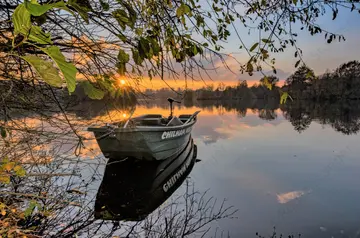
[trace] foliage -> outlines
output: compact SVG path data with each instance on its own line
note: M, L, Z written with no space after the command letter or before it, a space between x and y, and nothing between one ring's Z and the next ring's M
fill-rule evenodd
M10 71L20 69L20 78L24 78L23 73L28 72L29 68L23 65L21 61L14 59L15 55L24 57L32 55L30 64L35 67L31 62L40 62L33 57L48 59L43 53L47 54L58 67L66 82L69 92L73 92L76 84L75 77L76 71L65 59L82 57L81 63L73 59L72 65L79 71L79 79L88 80L96 84L92 74L115 77L117 73L133 79L140 77L159 77L163 79L166 73L171 77L177 78L183 73L193 79L203 76L196 69L204 70L206 65L205 61L214 57L223 59L222 42L226 41L233 31L237 35L239 48L246 50L249 55L249 60L238 64L240 71L251 74L255 71L261 71L263 65L271 67L276 74L275 54L283 51L290 46L295 50L294 58L299 58L296 67L302 62L302 51L298 48L296 38L298 34L294 25L299 24L300 30L307 31L312 35L324 33L326 41L330 43L336 39L344 40L343 36L328 31L317 24L317 19L329 10L332 14L332 20L336 19L341 9L358 10L358 2L349 1L341 2L291 1L284 6L281 2L252 1L246 2L235 0L211 0L208 8L204 8L198 0L162 1L158 0L142 1L112 0L108 1L72 0L46 3L26 0L23 4L7 0L3 0L1 28L3 33L2 38L2 64L7 65L7 71L2 76L18 78L19 75L14 74L8 75ZM259 31L264 36L250 46L245 45L237 31L242 27L249 28L249 32ZM60 81L56 78L55 83L41 73L41 79L57 87ZM47 62L47 69L51 75L56 71ZM10 70L8 62L13 62ZM173 64L175 61L181 68ZM98 90L106 90L98 86ZM11 36L12 28L15 35Z
M8 161L10 160L6 157L0 161L0 184L3 183L7 184L11 182L10 181L11 177L16 176L22 177L25 176L26 173L24 169L21 164L17 163L13 161Z
M360 63L357 61L350 61L350 62L343 64L332 72L328 72L317 77L313 73L313 71L303 66L298 69L295 73L286 80L286 84L284 88L293 97L297 99L304 99L320 101L328 100L332 101L360 99Z

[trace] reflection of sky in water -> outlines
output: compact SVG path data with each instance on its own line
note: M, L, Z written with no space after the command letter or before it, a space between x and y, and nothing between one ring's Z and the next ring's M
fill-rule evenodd
M257 231L265 234L271 231L275 225L279 232L289 232L306 234L310 237L330 237L341 232L345 234L354 236L360 228L360 185L360 161L358 156L360 152L358 135L348 136L335 132L332 128L313 122L308 129L299 134L288 121L284 119L281 112L277 110L277 119L269 121L259 118L258 113L247 110L245 117L240 117L232 112L225 112L215 109L203 111L199 115L197 123L192 133L198 146L198 158L202 160L194 169L191 175L198 188L210 189L210 193L220 199L225 197L239 210L237 219L229 221L219 222L223 229L229 229L234 237L254 237ZM177 114L194 112L197 108L187 108L185 112L177 110ZM159 112L159 108L146 109L147 113ZM162 114L167 116L167 109L161 109ZM135 111L144 112L146 108Z
M234 205L239 210L237 214L238 219L222 221L216 224L225 230L230 230L231 237L255 237L256 231L264 235L272 231L272 227L276 226L279 232L303 233L307 237L337 237L341 232L348 236L357 237L356 232L360 231L360 171L360 158L359 135L346 136L335 131L330 127L321 125L317 122L313 121L308 129L299 134L294 128L283 116L281 111L276 111L276 119L268 121L260 118L257 111L247 110L245 118L233 111L229 112L216 108L202 109L192 134L198 147L198 158L202 161L196 165L190 175L195 183L197 188L205 190L210 189L209 193L220 200L224 198L228 198L228 204ZM80 121L78 126L84 128L94 122L106 122L119 120L124 118L124 114L129 115L127 111L110 111L110 116L106 114ZM149 113L158 113L168 116L168 109L156 107L147 108L139 105L135 111L133 116ZM86 149L82 151L84 156L93 157L101 154L95 140L89 140L85 142ZM175 114L189 114L199 109L191 106L191 108L176 109ZM84 131L82 135L91 138L91 134ZM34 122L29 124L35 127L40 125ZM96 186L91 189L97 190Z

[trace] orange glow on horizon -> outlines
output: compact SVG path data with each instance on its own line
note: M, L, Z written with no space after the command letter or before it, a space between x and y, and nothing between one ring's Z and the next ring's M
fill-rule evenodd
M168 79L162 80L158 78L153 78L152 80L144 78L141 82L140 91L144 91L148 89L156 90L164 88L171 88L175 90L179 89L177 88L184 89L190 89L194 90L204 88L208 86L213 85L214 89L218 87L220 83L224 83L225 87L229 86L234 87L239 83L236 81L225 81L227 80L221 81L210 80L198 81L193 80L177 79L179 80ZM259 84L259 80L257 80L251 81L247 80L248 87L250 87L256 84ZM280 80L277 84L277 86L282 87L284 84L284 80Z

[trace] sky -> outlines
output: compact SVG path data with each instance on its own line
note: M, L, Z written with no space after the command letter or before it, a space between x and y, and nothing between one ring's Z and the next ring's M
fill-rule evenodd
M347 61L360 59L360 14L356 11L350 12L350 10L340 10L337 18L333 22L331 11L318 19L318 24L328 31L344 35L346 41L337 42L337 40L330 44L327 43L323 34L312 36L306 31L298 31L297 44L302 49L304 62L313 69L318 76L328 70L332 71ZM240 80L247 80L249 86L258 82L262 75L256 72L252 77L246 73L242 74L239 70L239 66L234 59L229 57L225 59L232 71L227 70L219 60L213 63L218 67L216 71L208 71L212 78L203 80L196 81L180 79L175 81L171 79L166 79L166 85L161 79L157 78L144 82L143 87L155 89L170 86L174 88L187 86L189 88L199 88L211 84L218 85L221 81L227 85L235 85ZM276 58L277 75L280 79L280 85L283 84L284 80L296 70L294 66L297 60L294 56L295 48L289 48L284 52L271 55ZM227 43L223 44L224 48L223 53L231 54L237 60L241 62L246 62L249 58L245 51L239 49L239 41L234 32L230 31L232 34L228 39ZM250 48L253 43L257 41L258 33L248 35L248 30L245 29L239 32L245 43ZM273 73L271 69L264 69L264 73L268 75Z

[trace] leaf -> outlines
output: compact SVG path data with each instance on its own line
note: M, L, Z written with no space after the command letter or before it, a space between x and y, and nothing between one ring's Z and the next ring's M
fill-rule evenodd
M7 137L7 133L5 127L0 126L0 133L2 138L6 138Z
M272 42L268 39L264 38L263 40L262 38L262 42L266 43L270 43Z
M254 69L253 70L253 66L251 62L252 61L249 61L246 66L246 72L250 73L248 74L252 74L252 73Z
M38 205L36 201L32 200L29 205L24 212L25 219L26 218L28 217L31 216L32 213L35 208Z
M143 28L136 28L135 31L135 33L139 36L143 34Z
M37 3L32 3L27 0L24 2L26 8L30 13L31 15L36 16L40 16L47 12L48 11L53 8L59 8L70 11L71 12L67 7L63 1L60 1L55 3L49 4L45 4L41 5L36 2Z
M117 62L119 63L116 63L116 66L118 70L117 71L119 74L123 76L123 74L124 76L126 71L126 67L125 63L121 62Z
M124 31L126 27L126 25L128 25L130 21L128 16L125 10L121 9L118 9L114 11L113 10L112 14L119 24Z
M43 59L37 56L33 55L29 55L21 57L25 60L32 66L44 81L50 85L56 87L61 87L63 82L63 81L59 75L59 74L58 70L54 67L52 62L46 61Z
M124 50L120 49L117 57L119 61L123 63L127 63L129 60L129 56Z
M100 4L104 11L108 11L110 8L109 4L106 2L102 0L100 0Z
M133 48L131 49L132 51L132 55L133 59L136 64L141 66L141 65L143 61L144 60L140 57L139 52L139 51Z
M257 47L259 44L257 41L250 49L250 52L254 51Z
M12 20L14 25L14 31L15 35L21 33L25 36L27 35L32 25L31 24L30 14L29 12L24 5L25 4L21 4L19 5L18 5L14 12L12 16Z
M192 50L193 54L196 55L198 54L198 49L196 45L193 45Z
M75 66L72 63L66 62L64 55L60 52L60 49L56 46L51 46L47 48L41 48L42 52L43 51L52 58L52 59L57 65L63 74L64 77L68 88L68 90L70 93L75 91L76 83L76 76L77 70Z
M24 168L22 166L18 165L16 165L13 170L14 170L15 174L20 177L21 177L25 176L26 172Z
M283 92L281 95L280 102L280 104L282 104L286 103L288 96L289 96L287 92Z
M301 61L302 60L298 60L295 64L295 68L297 68Z
M273 73L276 74L277 74L277 71L275 67L273 66L272 65Z
M44 33L40 27L38 26L33 25L30 30L29 39L30 40L40 44L52 44L51 37L50 33Z
M89 22L88 12L92 11L92 10L91 6L88 0L70 0L66 3L75 9L86 23L90 23Z
M3 163L1 167L2 169L8 172L10 172L15 166L15 162L5 162L7 163Z
M179 18L186 14L192 13L191 12L191 11L190 7L182 3L180 6L180 7L177 8L176 13L177 17Z
M10 176L6 175L0 174L0 183L9 184L10 182Z
M272 84L269 82L269 78L266 76L264 76L264 80L263 81L265 86L270 90L272 90Z
M89 98L93 99L97 99L99 100L103 98L105 93L101 90L94 87L89 81L86 81L82 83L83 88L85 93Z

